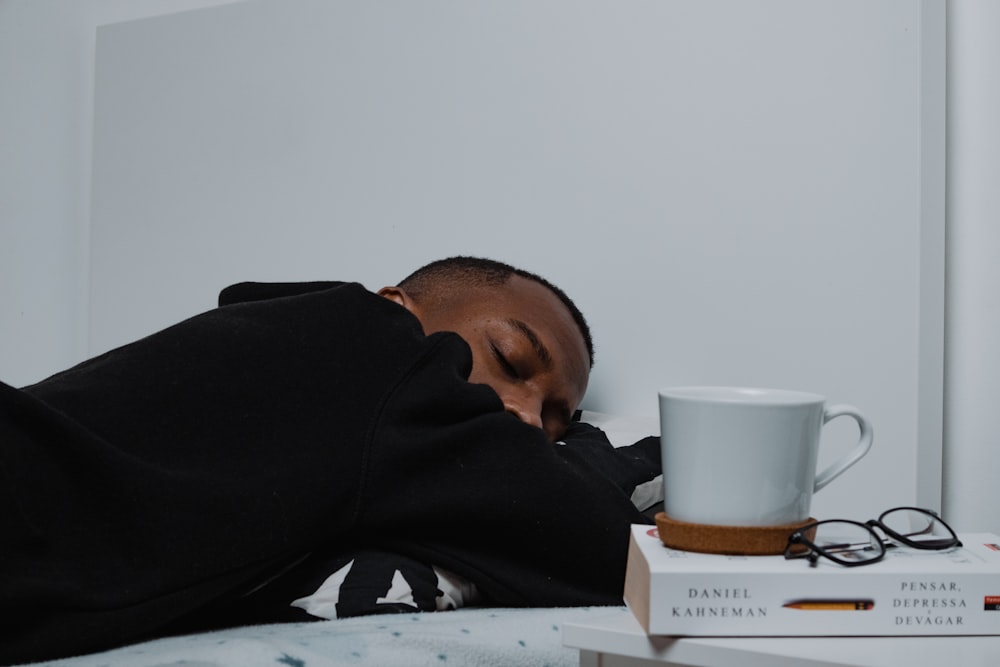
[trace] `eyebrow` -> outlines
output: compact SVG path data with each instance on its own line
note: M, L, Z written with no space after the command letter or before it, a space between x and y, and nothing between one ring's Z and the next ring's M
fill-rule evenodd
M509 326L518 331L528 340L536 355L544 365L546 369L551 369L553 364L552 356L550 352L531 327L521 320L510 318L505 321Z

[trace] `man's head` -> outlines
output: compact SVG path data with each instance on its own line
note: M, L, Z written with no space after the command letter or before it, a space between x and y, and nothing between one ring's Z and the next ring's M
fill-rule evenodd
M382 288L379 293L407 308L419 319L426 334L449 330L460 335L472 349L473 365L469 381L489 385L498 393L506 409L526 422L542 428L552 440L560 437L584 395L593 361L593 345L588 326L582 314L564 292L539 276L493 260L467 257L453 257L428 264L404 279L398 286Z

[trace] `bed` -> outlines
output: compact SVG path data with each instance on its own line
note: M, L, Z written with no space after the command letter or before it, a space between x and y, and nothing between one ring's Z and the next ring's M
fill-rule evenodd
M578 651L562 645L562 624L606 615L618 608L605 606L518 608L478 606L474 587L452 574L424 566L431 579L431 601L420 598L419 572L413 576L401 564L400 555L370 552L367 561L384 572L386 564L397 569L388 590L382 590L375 605L372 600L373 582L369 579L354 587L368 594L350 616L338 612L338 597L344 598L345 579L366 564L360 553L331 564L330 575L310 597L289 602L321 620L243 626L160 638L92 654L31 664L67 667L161 667L176 665L195 667L234 667L273 666L308 667L365 664L407 667L426 665L507 665L557 666L578 664ZM643 441L659 431L656 419L585 412L578 417L581 422L600 428L615 447L625 447ZM638 508L651 515L662 503L662 475L636 486L631 498ZM388 613L371 613L384 608Z
M606 615L615 608L603 607L511 609L470 608L438 613L384 614L325 621L252 626L160 639L90 655L44 663L56 667L165 667L169 665L196 667L326 667L363 664L387 667L455 666L505 666L558 667L578 664L578 652L562 645L562 624Z

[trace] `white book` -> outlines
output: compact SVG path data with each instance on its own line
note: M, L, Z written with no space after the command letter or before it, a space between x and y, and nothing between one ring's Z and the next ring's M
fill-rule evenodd
M692 636L860 636L887 635L1000 635L1000 537L987 533L959 534L963 546L942 552L921 551L902 547L889 549L881 561L858 567L846 567L821 558L812 566L808 559L786 559L782 556L731 556L679 551L663 545L654 526L634 525L631 532L624 599L644 630L651 635Z

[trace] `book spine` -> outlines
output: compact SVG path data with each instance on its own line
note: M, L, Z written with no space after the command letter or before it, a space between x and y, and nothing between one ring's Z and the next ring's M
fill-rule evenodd
M639 605L648 605L648 622L643 624L650 634L697 635L933 635L1000 634L1000 601L995 594L1000 585L995 575L930 575L826 576L816 571L801 571L784 574L711 574L655 575L648 596ZM629 605L635 608L635 595Z

